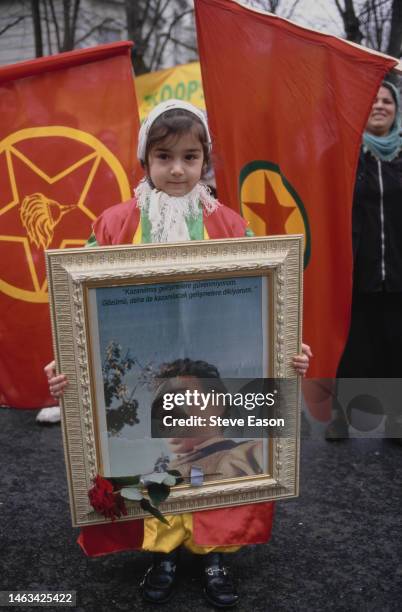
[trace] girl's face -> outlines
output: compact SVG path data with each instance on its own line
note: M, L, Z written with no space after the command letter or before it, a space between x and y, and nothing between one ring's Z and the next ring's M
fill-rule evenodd
M200 179L203 171L204 159L203 149L200 141L197 135L191 131L181 134L177 139L173 136L169 136L154 146L150 151L148 157L147 172L155 188L164 192L171 196L180 197L187 194L193 189Z
M392 95L388 88L381 86L378 92L371 111L366 127L366 131L377 136L385 136L388 134L395 119L396 113L396 105Z

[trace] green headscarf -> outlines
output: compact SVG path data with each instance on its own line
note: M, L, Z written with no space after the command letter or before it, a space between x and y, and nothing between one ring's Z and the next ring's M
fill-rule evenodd
M402 139L400 135L401 127L400 104L400 97L397 88L391 83L385 80L381 85L390 91L396 104L396 110L395 119L392 125L389 133L385 136L376 136L365 131L363 135L363 145L365 150L369 150L373 153L375 157L383 161L390 161L398 155L402 147Z

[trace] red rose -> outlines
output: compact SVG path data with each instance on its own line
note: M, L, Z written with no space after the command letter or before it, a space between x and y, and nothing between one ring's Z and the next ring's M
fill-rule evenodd
M127 511L125 505L124 500L119 492L115 492L111 483L106 479L98 475L93 480L94 485L88 492L89 501L94 510L113 521L116 517L118 518L122 515L127 515Z

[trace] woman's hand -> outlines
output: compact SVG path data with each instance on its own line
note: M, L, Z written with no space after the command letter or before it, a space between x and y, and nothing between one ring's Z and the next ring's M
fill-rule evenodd
M55 398L59 398L64 394L64 390L68 383L67 377L63 374L57 375L56 373L55 360L45 366L44 370L48 380L49 389L51 396Z
M303 377L305 377L309 366L310 360L313 356L310 346L306 344L302 343L302 353L294 357L292 361L294 367L297 373Z

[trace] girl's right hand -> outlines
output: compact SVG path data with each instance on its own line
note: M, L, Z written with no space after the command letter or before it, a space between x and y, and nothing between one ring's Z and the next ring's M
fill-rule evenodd
M64 390L68 383L67 377L63 374L57 375L55 361L53 361L45 366L44 370L48 380L49 390L51 395L55 398L59 398L64 394Z

